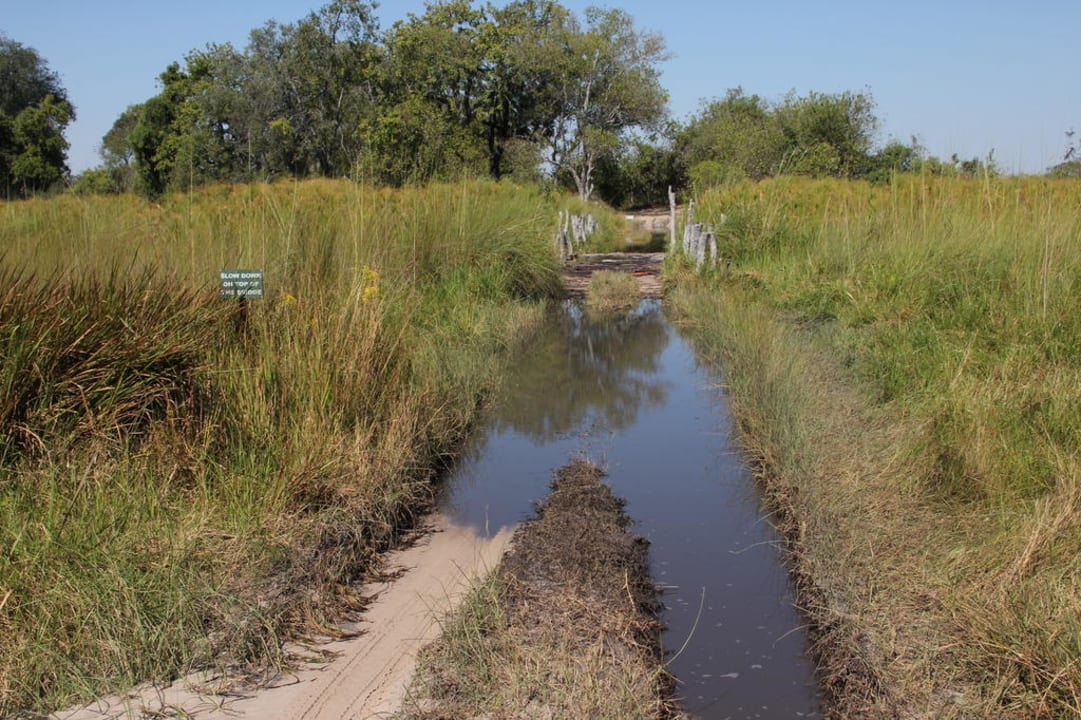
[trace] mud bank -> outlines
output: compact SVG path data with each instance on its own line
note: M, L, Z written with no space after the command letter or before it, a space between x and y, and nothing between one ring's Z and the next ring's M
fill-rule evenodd
M594 718L670 718L678 716L671 698L672 681L662 667L658 593L648 574L648 541L631 533L623 502L602 482L603 471L588 462L577 460L556 471L550 493L531 518L514 535L511 550L494 576L477 590L448 625L442 638L422 652L421 667L401 717L411 719L504 717L525 718L587 717Z

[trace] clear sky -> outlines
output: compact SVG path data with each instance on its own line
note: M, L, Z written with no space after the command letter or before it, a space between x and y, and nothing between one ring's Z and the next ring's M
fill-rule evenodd
M1003 170L1038 173L1061 159L1067 129L1081 126L1080 0L933 0L752 1L631 0L615 3L564 0L563 4L579 12L589 3L622 7L635 18L639 27L662 33L674 57L662 67L673 116L683 121L698 109L701 100L722 96L727 88L738 86L772 100L788 92L870 90L883 123L878 140L919 138L933 155L985 156L992 148ZM167 64L210 42L245 46L249 31L270 19L291 23L322 4L321 0L6 0L0 14L0 32L37 50L61 77L79 117L68 129L70 166L77 172L97 164L100 140L126 106L145 100L158 91L157 77ZM385 0L376 11L383 28L407 14L423 12L424 0Z

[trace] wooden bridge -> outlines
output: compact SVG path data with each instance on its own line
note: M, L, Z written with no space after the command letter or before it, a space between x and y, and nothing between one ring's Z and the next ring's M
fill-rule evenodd
M660 270L665 253L613 253L611 254L584 254L568 263L564 269L564 285L568 298L583 298L593 273L600 270L629 273L634 276L638 284L641 295L645 298L661 298Z

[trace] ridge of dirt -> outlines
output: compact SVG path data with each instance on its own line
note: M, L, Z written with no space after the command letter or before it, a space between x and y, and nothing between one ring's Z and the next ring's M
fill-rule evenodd
M481 537L472 529L452 525L444 516L434 516L427 531L414 545L389 554L383 581L363 587L362 592L373 599L357 624L341 627L343 638L325 638L288 648L297 666L275 672L254 682L219 674L199 673L165 686L143 686L121 696L104 697L86 706L53 714L51 720L109 720L176 717L194 720L220 720L246 718L261 720L347 720L389 717L401 705L421 647L439 636L440 620L458 604L475 582L495 567L509 543L513 529L504 529L492 538Z
M603 481L604 472L585 460L576 460L556 471L549 496L516 532L509 550L488 588L482 588L465 605L469 612L450 621L444 637L422 652L420 670L401 717L411 720L514 718L623 718L662 719L680 717L673 698L674 680L663 670L659 594L649 575L647 539L631 533L623 501Z
M607 254L582 254L564 267L564 282L565 294L572 298L584 298L593 273L602 270L628 273L635 277L642 297L649 299L659 299L663 295L659 276L665 253L609 253Z

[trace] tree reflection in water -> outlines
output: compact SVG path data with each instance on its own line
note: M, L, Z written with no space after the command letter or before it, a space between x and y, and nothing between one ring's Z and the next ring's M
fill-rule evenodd
M670 384L659 377L661 353L669 343L669 331L658 301L644 301L635 311L608 318L592 318L576 305L568 303L546 325L499 394L493 413L493 429L500 431L510 428L539 442L549 441L587 426L586 421L607 431L619 431L633 425L640 409L662 405Z

